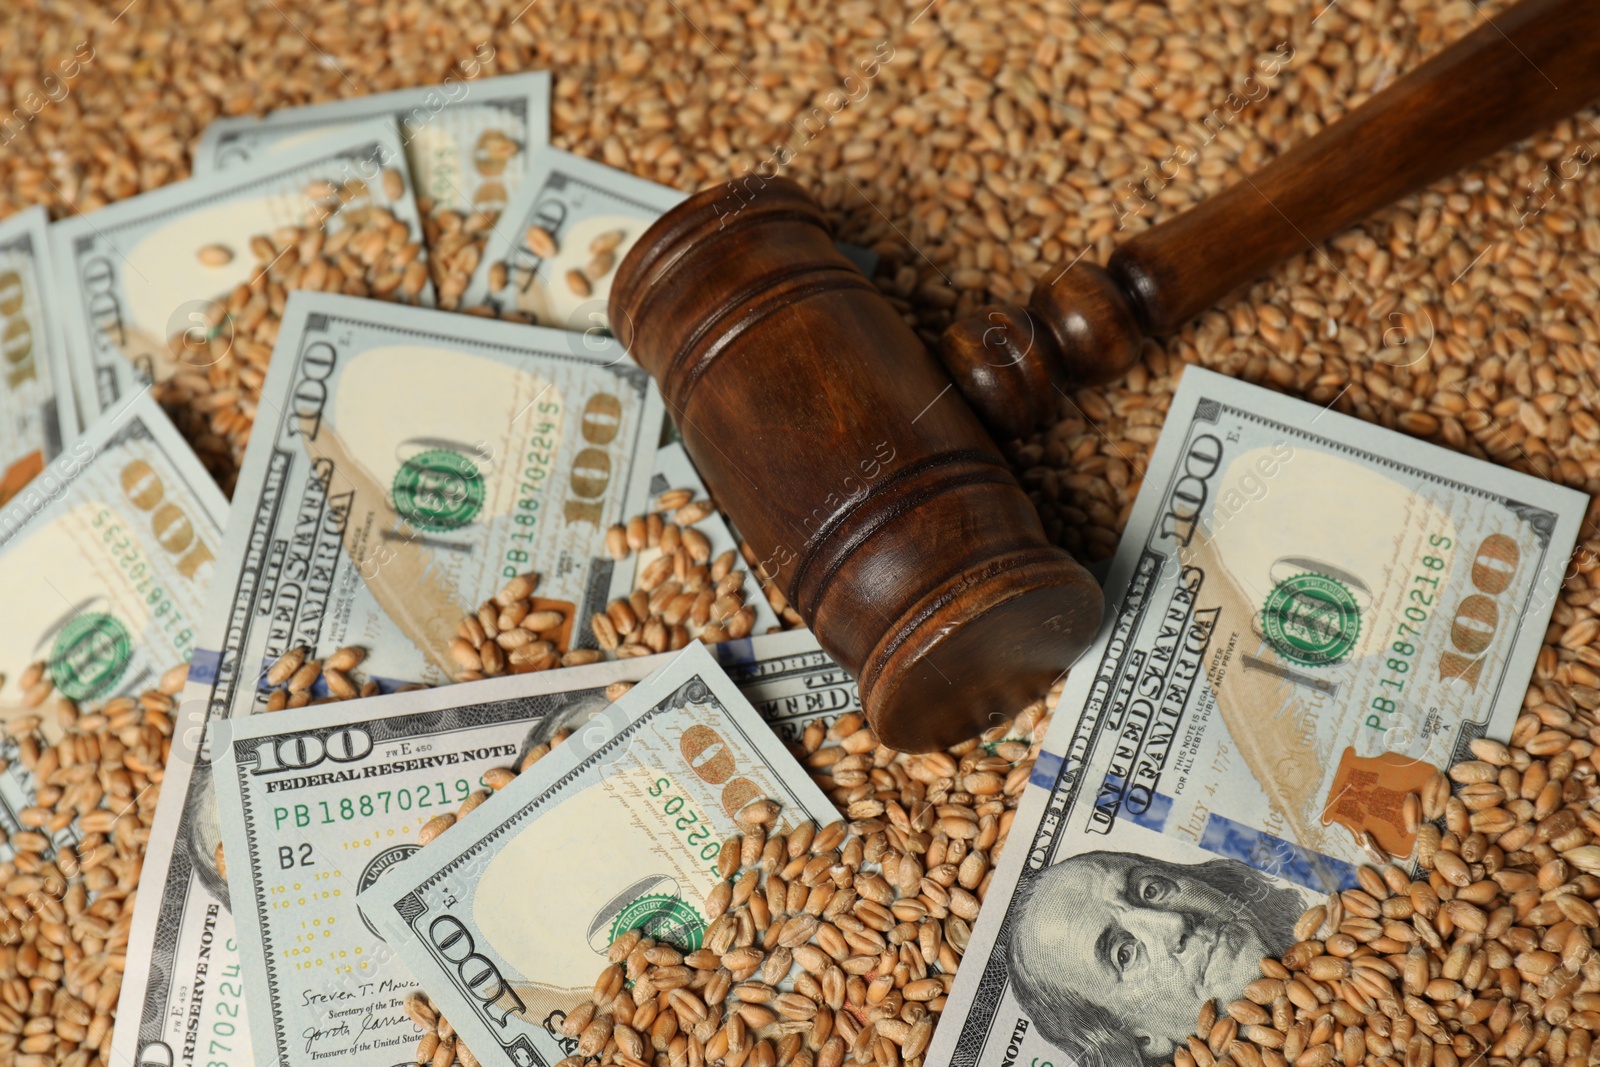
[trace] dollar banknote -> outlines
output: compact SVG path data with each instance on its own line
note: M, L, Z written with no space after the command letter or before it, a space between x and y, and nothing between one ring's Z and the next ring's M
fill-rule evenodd
M476 211L499 212L520 187L530 150L549 144L550 76L548 72L531 72L487 78L447 79L444 83L307 106L281 109L262 117L226 117L209 123L193 153L195 175L252 164L367 119L389 118L398 123L407 161L424 214L445 208L466 214Z
M461 301L461 307L485 307L497 315L518 311L541 324L589 334L609 334L608 300L616 270L638 239L661 215L687 197L684 193L547 146L531 153L530 170L519 191L510 197ZM872 250L840 242L836 246L864 274L871 278L881 257Z
M708 499L709 493L695 466L681 443L676 441L659 448L651 488L652 498L670 489L690 489L696 500ZM741 561L735 564L746 571L743 589L744 601L756 612L751 633L764 634L779 627L779 620L766 599L752 569ZM738 541L720 512L715 511L694 525L707 539L712 560L730 549L737 553ZM637 566L641 570L659 555L659 549L648 549L636 554Z
M1207 998L1238 999L1262 957L1285 951L1302 908L1325 893L1354 886L1356 866L1376 856L1408 857L1415 841L1400 812L1405 794L1467 754L1473 738L1506 735L1519 710L1587 501L1578 493L1192 367L1186 370L1105 585L1118 593L1095 644L1073 668L949 1000L929 1061L945 1064L1158 1064L1169 1061Z
M707 924L702 902L718 876L720 844L735 831L734 814L759 796L780 801L779 831L805 820L834 821L834 809L701 645L692 643L463 821L360 893L361 907L482 1064L549 1067L576 1047L559 1033L565 1014L589 995L611 939L639 926L686 951L700 947Z
M188 343L215 330L221 301L263 267L252 252L261 238L283 227L302 227L328 213L327 182L348 192L351 181L360 180L367 201L390 212L420 240L421 224L408 182L397 197L391 196L381 174L400 166L402 149L392 119L367 121L246 168L178 182L57 223L50 229L61 314L79 408L86 422L149 380L162 380L183 369L203 373L219 358L213 346ZM431 289L425 287L419 299L431 301Z
M597 352L576 335L329 294L291 292L219 559L221 574L202 627L144 866L115 1041L136 1062L143 1048L189 1049L191 1012L205 1012L207 960L232 933L226 889L215 858L220 836L204 742L204 723L264 708L264 670L290 648L321 658L348 644L367 650L361 670L385 692L407 683L439 683L455 677L449 649L462 618L519 573L540 571L537 606L569 617L560 647L595 647L589 616L631 586L632 568L617 569L603 546L607 526L644 509L663 418L661 400L649 378L608 341Z
M780 740L799 742L806 724L816 719L828 725L840 715L860 711L859 694L855 680L823 651L810 630L799 629L747 639L723 642L709 647L720 664Z
M562 151L546 147L532 153L529 172L492 232L479 265L461 301L464 307L485 306L497 313L521 312L544 325L590 334L602 334L609 330L607 304L616 269L638 238L664 212L686 198L684 193Z
M60 332L60 310L52 296L55 284L49 252L48 215L42 206L31 207L0 222L0 385L0 506L6 503L77 435L78 426L70 376Z
M6 592L6 610L0 613L0 675L12 680L0 694L5 719L36 711L24 706L18 680L32 663L44 663L46 683L57 693L78 702L98 701L152 687L163 672L188 660L193 650L204 600L215 569L227 505L215 484L148 393L136 393L97 421L0 510L0 587ZM36 786L18 755L16 740L8 731L0 742L0 821L9 832L19 828L17 813L35 802ZM40 728L51 743L61 739L56 715L42 714Z
M352 1067L391 1067L413 1051L420 1034L399 1005L416 980L357 907L357 895L420 849L416 835L428 818L456 810L471 792L485 788L485 771L518 766L524 754L563 731L584 734L608 706L604 688L614 681L637 681L676 659L676 652L376 698L354 705L326 705L222 721L215 740L217 795L244 982L260 994L253 1000L250 1033L257 1064L297 1065L312 1059ZM722 644L712 648L747 701L763 714L774 711L785 724L854 708L853 688L805 630ZM570 947L597 967L619 907L594 898ZM671 906L699 907L674 892ZM593 729L611 731L603 717Z

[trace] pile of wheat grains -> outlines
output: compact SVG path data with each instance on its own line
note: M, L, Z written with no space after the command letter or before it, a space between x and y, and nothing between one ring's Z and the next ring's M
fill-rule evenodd
M822 827L781 811L771 799L755 800L737 816L738 832L723 843L717 861L721 878L704 904L709 926L692 952L627 931L611 946L610 963L596 979L592 999L566 1014L562 1029L572 1051L557 1067L605 1064L675 1067L841 1067L846 1059L892 1067L920 1067L1046 733L1059 686L1011 719L943 752L911 756L881 746L858 712L808 723L794 750L843 817ZM475 1067L476 1057L420 991L407 999L407 1011L424 1033L414 1054L418 1065ZM481 791L467 798L458 813L438 815L419 829L419 844L428 845L488 797ZM488 780L497 791L515 778L508 768ZM522 772L551 751L542 744L517 769ZM616 682L607 695L616 700L630 685Z
M847 2L831 5L663 0L597 5L561 0L246 2L239 0L19 0L0 9L0 215L40 202L61 218L186 176L189 149L211 118L444 81L475 61L485 75L543 68L554 74L554 144L687 191L745 171L789 147L790 173L818 195L846 239L879 251L878 286L924 337L986 301L1021 299L1054 262L1103 262L1118 241L1210 194L1321 128L1504 4L1427 0L1172 0L1165 4L1094 0ZM1008 449L1054 540L1092 560L1111 554L1183 366L1194 362L1590 492L1600 488L1600 421L1596 418L1600 274L1600 130L1591 109L1428 189L1287 264L1159 343L1123 381L1064 397L1056 426ZM1382 875L1306 931L1312 940L1276 973L1254 992L1269 1020L1204 1019L1188 1056L1215 1060L1233 1021L1264 1060L1313 1064L1363 1048L1373 1063L1472 1062L1464 1032L1499 1061L1585 1061L1597 1005L1590 977L1562 992L1568 948L1600 881L1539 833L1568 810L1587 834L1594 762L1564 745L1587 745L1600 695L1595 524L1586 523L1511 750L1484 754L1495 776L1469 782L1435 857L1434 896ZM810 756L852 821L898 827L886 797L931 775L928 760L852 749L843 735ZM181 424L222 463L248 436L248 419L199 389L169 394ZM1402 921L1418 933L1397 962L1340 965L1329 960L1372 959L1345 939ZM1529 773L1561 784L1560 810L1539 815L1548 784L1529 798ZM1530 817L1540 830L1520 849L1488 844L1488 833L1518 833ZM37 1000L52 980L35 972L6 1003ZM1437 868L1438 855L1461 855L1468 884L1459 887ZM434 1017L432 1062L450 1062L448 1026ZM969 752L938 778L964 791ZM1485 939L1461 961L1461 937Z
M170 747L176 698L186 678L187 666L167 670L152 689L82 707L53 692L42 662L8 685L0 677L0 702L25 709L5 721L8 755L0 769L34 790L34 804L17 812L22 829L0 837L7 858L0 862L0 1062L11 1067L87 1067L108 1062L114 1014L121 986L140 872Z
M513 0L246 4L238 0L138 0L125 4L21 0L0 10L0 215L37 201L63 216L187 175L189 148L211 118L463 78L463 62L488 74L547 68L554 75L554 144L687 191L749 170L788 145L789 173L810 187L837 221L839 236L882 252L878 284L926 337L987 300L1019 300L1054 262L1104 260L1116 242L1214 192L1325 125L1503 5L1454 0L1308 2L1027 0L997 6L969 0L852 0L834 5L658 0L601 5ZM1591 109L1430 188L1291 262L1158 345L1124 381L1062 399L1062 421L1012 454L1056 541L1091 558L1110 554L1182 366L1196 362L1588 490L1600 479L1593 367L1600 356L1600 178L1592 165L1600 140Z
M1230 1003L1204 1005L1192 1036L1174 1052L1173 1067L1325 1067L1330 1063L1415 1067L1518 1064L1588 1065L1600 1057L1600 954L1596 954L1600 891L1600 785L1595 754L1600 693L1589 687L1548 683L1531 687L1508 744L1484 738L1472 743L1475 757L1433 778L1405 807L1417 835L1416 858L1428 877L1415 883L1396 865L1360 870L1360 887L1335 894L1303 915L1293 932L1298 940L1280 958L1261 960L1261 976Z
M252 237L246 250L213 243L199 249L200 261L220 265L248 252L257 262L253 278L219 299L212 293L195 294L195 300L206 300L204 331L192 327L175 333L167 341L178 371L152 390L221 487L230 496L245 452L289 291L321 291L416 303L429 278L421 258L421 236L391 210L405 193L405 179L393 168L383 170L375 189L356 176L340 182L316 181L302 189L303 215L301 221Z

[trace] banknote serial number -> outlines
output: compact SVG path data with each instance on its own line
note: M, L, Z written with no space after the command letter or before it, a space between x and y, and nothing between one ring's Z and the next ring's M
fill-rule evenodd
M519 525L528 526L537 525L546 483L553 467L558 440L556 434L557 426L548 417L533 427L533 434L529 439L524 457L525 464L519 484L519 494L513 520ZM559 416L561 405L557 402L543 402L537 406L539 413L545 416Z
M336 801L324 800L273 808L274 829L291 824L299 829L314 825L332 825L380 815L439 807L456 807L469 796L473 788L466 778L459 778L452 785L442 781L412 789L404 788L343 797Z
M613 444L623 428L622 403L614 394L598 393L587 399L580 417L579 430L585 445L573 459L561 513L567 525L581 522L600 527L605 523L605 499L615 468L606 446ZM519 496L512 520L524 529L510 533L510 540L533 544L546 482L553 468L559 439L553 436L557 426L548 419L559 417L562 407L559 401L541 402L536 410L548 420L534 427L519 488ZM508 547L503 574L509 578L526 570L532 558L527 548Z
M230 1040L238 1033L238 1025L234 1020L240 1019L243 995L240 965L236 963L222 968L218 989L218 998L214 1005L216 1016L212 1020L210 1028L212 1036L209 1042L208 1055L227 1055L235 1051L231 1044L225 1043L224 1039ZM206 1067L233 1067L228 1061L209 1060ZM232 938L225 943L229 952L237 952L237 944Z
M698 846L700 858L708 862L718 859L721 847L720 841L715 840L709 824L690 804L686 798L675 793L668 793L673 787L669 779L663 777L655 780L647 789L648 794L659 801L662 814L672 821L677 831L684 834L685 842L693 849Z
M1391 643L1389 650L1393 655L1385 660L1390 675L1379 680L1379 687L1393 689L1394 696L1375 696L1369 707L1378 714L1367 717L1367 725L1386 731L1394 720L1379 717L1397 715L1400 709L1399 698L1419 648L1424 631L1417 629L1431 617L1439 594L1440 575L1448 570L1449 558L1431 554L1423 557L1419 564L1424 573L1416 574L1406 595L1407 604L1396 627L1397 639ZM1446 552L1453 547L1453 540L1446 535L1433 534L1428 537L1429 546L1441 552ZM1406 636L1416 640L1407 641Z
M92 521L93 525L101 529L102 540L123 571L136 595L142 598L149 611L151 625L170 637L173 649L186 654L193 639L193 629L189 626L181 609L165 587L157 581L158 576L150 561L124 526L109 509L102 508Z
M1506 534L1494 533L1484 538L1476 548L1469 574L1472 590L1463 596L1449 598L1446 583L1455 541L1443 533L1430 535L1427 542L1436 554L1424 555L1406 593L1405 602L1385 664L1391 676L1380 679L1378 685L1393 690L1394 696L1376 696L1369 705L1376 714L1368 717L1367 725L1387 730L1388 722L1378 716L1395 716L1407 679L1425 646L1423 626L1442 608L1453 611L1448 636L1449 646L1440 652L1437 671L1439 681L1463 683L1470 690L1475 690L1488 660L1487 654L1496 637L1501 616L1500 596L1511 587L1520 563L1521 550L1515 541Z
M1379 686L1393 689L1397 696L1402 692L1420 647L1423 631L1417 628L1431 616L1439 592L1441 575L1448 571L1450 559L1447 555L1427 554L1418 562L1421 573L1415 574L1406 597L1407 603L1396 629L1397 637L1387 650L1393 654L1384 661L1390 675L1379 680ZM1446 535L1434 534L1428 537L1428 545L1439 553L1447 553L1454 545L1453 539ZM1386 714L1394 714L1397 709L1397 700L1380 696L1373 700L1373 709Z

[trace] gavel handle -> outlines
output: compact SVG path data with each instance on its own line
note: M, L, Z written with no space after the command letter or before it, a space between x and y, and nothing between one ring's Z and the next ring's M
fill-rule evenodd
M1105 268L1081 262L1036 286L1027 307L989 307L949 328L940 346L940 357L971 405L1000 441L1022 436L1054 419L1057 391L1116 379L1138 360L1144 337L1170 334L1238 287L1405 195L1557 120L1600 96L1600 0L1523 0L1458 40L1326 129L1204 202L1133 237L1116 249Z

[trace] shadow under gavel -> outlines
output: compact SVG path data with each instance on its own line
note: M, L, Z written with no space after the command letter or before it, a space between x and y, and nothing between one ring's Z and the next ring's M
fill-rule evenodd
M981 731L1041 696L1091 641L1103 615L1100 588L1070 554L1048 543L1037 515L994 442L1026 435L1054 418L1063 391L1118 378L1138 360L1144 339L1174 332L1237 288L1391 202L1576 110L1600 94L1600 1L1524 0L1468 34L1329 127L1226 190L1121 244L1104 268L1081 262L1034 288L1028 306L988 307L948 328L935 360L884 297L835 250L824 214L794 181L754 176L698 193L665 215L636 244L613 281L609 315L620 341L659 384L689 451L720 503L758 555L759 578L775 581L830 655L857 678L863 709L882 743L908 752L942 748Z

